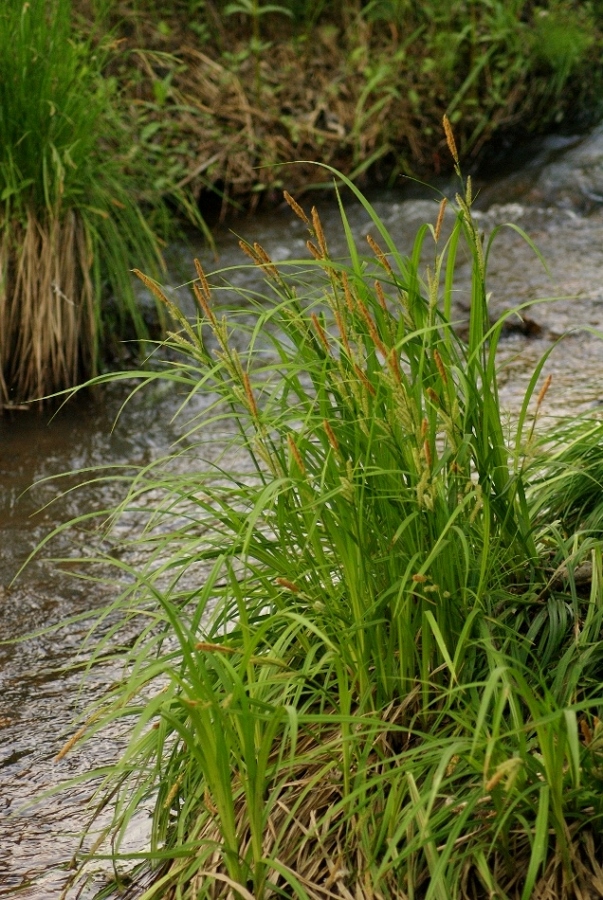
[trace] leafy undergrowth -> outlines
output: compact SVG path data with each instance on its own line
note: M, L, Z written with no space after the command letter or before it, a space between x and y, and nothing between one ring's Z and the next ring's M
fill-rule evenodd
M106 4L120 39L121 58L112 68L122 89L131 141L131 163L144 159L143 170L153 169L145 187L170 195L175 185L203 195L201 213L210 212L209 190L221 196L225 212L232 203L255 204L262 195L280 197L280 186L298 193L317 181L330 181L324 168L300 164L284 170L277 164L316 159L335 167L354 180L369 172L372 179L394 183L399 174L430 175L450 168L444 142L439 140L441 115L445 111L455 125L461 157L470 162L495 139L499 149L509 137L559 128L580 128L599 120L601 87L598 64L603 37L600 5L572 0L493 0L465 3L400 0L282 0L277 4L248 0L219 4L207 0ZM78 0L78 7L85 8L91 0Z
M373 220L367 255L357 249L341 204L349 260L331 258L318 214L287 200L308 227L310 260L275 265L259 244L243 248L265 277L265 296L246 296L244 315L220 313L220 296L234 291L197 268L194 290L201 312L191 324L145 275L174 318L168 363L141 375L144 383L166 378L182 396L181 415L190 410L186 441L172 456L137 473L122 504L101 525L109 536L116 517L135 513L143 529L109 555L123 589L110 611L140 635L125 657L123 681L93 711L64 753L119 719L129 728L129 747L106 776L100 795L113 807L112 854L115 864L134 858L118 846L136 809L149 800L154 808L151 846L142 859L156 874L143 898L480 898L580 898L601 896L603 746L601 677L602 565L600 519L589 500L600 487L601 426L594 421L564 424L538 441L533 427L548 384L539 364L512 432L503 425L497 390L496 350L503 322L489 323L485 275L495 233L484 239L471 217L471 182L457 196L450 236L442 237L443 203L435 226L423 225L408 256L401 255L366 199L347 182ZM466 342L454 328L455 268L460 253L472 259L471 318ZM95 651L101 660L119 640L119 619ZM229 447L215 460L215 433L230 433ZM448 143L459 169L454 139L446 122ZM434 253L425 277L420 274L431 245ZM134 549L142 563L128 563Z

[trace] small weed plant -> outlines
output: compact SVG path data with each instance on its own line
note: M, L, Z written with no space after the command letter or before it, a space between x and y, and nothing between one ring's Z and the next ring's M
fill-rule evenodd
M118 720L128 724L129 744L100 789L113 806L113 857L140 803L153 802L152 846L141 856L156 876L143 898L426 898L549 898L599 896L601 889L603 743L600 722L603 608L600 527L584 505L601 482L600 425L575 423L539 444L532 429L548 383L537 369L512 431L505 426L498 398L496 353L503 323L489 320L485 277L494 238L481 236L471 213L470 180L446 214L443 200L436 224L421 227L408 256L400 253L368 201L348 182L373 223L365 252L358 250L341 203L349 259L332 258L318 213L286 199L308 228L310 260L276 265L258 243L242 247L266 280L263 295L247 297L244 314L220 312L221 282L197 267L198 319L190 323L147 276L141 276L174 315L168 363L141 376L147 383L166 378L182 395L181 413L190 412L186 438L170 459L141 470L131 480L128 495L103 526L109 533L116 516L135 514L145 527L109 557L123 586L96 652L100 661L135 624L138 637L125 653L123 681L96 707L59 756ZM471 315L467 339L455 328L454 301L458 255L471 259ZM230 437L217 457L214 436L221 430ZM459 169L454 139L446 121L448 144ZM586 588L575 573L590 565Z

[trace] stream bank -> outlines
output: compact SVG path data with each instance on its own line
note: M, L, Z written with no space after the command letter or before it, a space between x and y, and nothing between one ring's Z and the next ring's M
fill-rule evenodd
M129 140L128 164L144 172L146 189L177 199L185 193L210 223L218 210L223 217L241 209L255 209L264 197L270 205L285 186L293 195L331 179L325 170L303 161L318 160L365 184L396 186L401 173L429 179L452 168L440 125L445 112L453 124L463 166L468 171L486 154L490 161L519 148L531 135L585 129L598 120L601 94L600 58L603 46L603 19L597 6L570 0L443 4L437 0L417 4L401 0L382 0L323 3L286 0L278 4L245 3L223 5L206 0L172 0L166 3L116 5L104 27L112 27L119 41L110 71L118 86Z

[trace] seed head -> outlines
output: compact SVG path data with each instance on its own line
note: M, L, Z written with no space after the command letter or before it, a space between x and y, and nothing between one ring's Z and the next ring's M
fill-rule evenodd
M426 463L429 469L431 469L433 462L430 444L428 440L426 439L423 444L423 451Z
M88 723L85 723L63 746L54 759L55 763L59 761L68 753L84 734L88 727Z
M310 240L306 241L306 245L312 256L317 260L321 261L323 258L319 250L314 243Z
M249 376L247 372L242 373L243 384L250 411L254 419L259 419L258 409L251 386Z
M375 289L379 303L384 312L387 312L387 306L385 297L383 289L381 284L379 281L375 281Z
M331 350L328 338L316 313L312 312L311 315L311 319L315 329L322 344L327 353L330 354Z
M357 307L361 314L367 326L374 345L384 357L388 354L377 330L376 325L366 305L362 299L358 297L356 301Z
M306 214L303 209L291 195L285 190L283 195L285 200L297 216L309 227L311 226L310 220Z
M552 374L549 374L546 378L544 383L538 395L537 399L536 410L538 411L548 391L552 381Z
M331 446L336 453L339 453L339 444L331 426L326 418L323 422L323 426L327 435L327 437Z
M393 270L382 249L369 233L366 237L367 242L373 251L378 260L385 270L393 277Z
M354 300L351 291L348 278L347 273L343 272L342 275L342 280L344 291L344 295L348 309L352 313L354 312L355 306Z
M435 363L443 383L446 384L448 383L448 378L443 362L439 353L437 349L435 349L433 354Z
M285 588L293 593L299 593L300 588L292 582L285 578L279 577L275 579L275 583L280 586Z
M311 212L312 216L312 221L314 233L318 242L323 258L327 258L328 254L327 246L321 221L316 207L313 207Z
M351 349L348 338L346 329L339 309L336 308L334 311L335 320L341 336L342 342L346 351L349 356L351 356Z
M438 243L445 214L445 210L448 202L445 196L440 203L439 210L434 232L435 242Z
M235 653L235 649L222 644L206 642L199 642L195 645L195 649L205 652L219 652L227 655L231 655Z
M451 125L446 113L443 117L443 125L448 148L457 167L459 166L459 158L455 140Z
M254 250L257 257L257 263L266 273L278 279L279 277L278 272L271 259L263 247L258 242L254 242Z
M302 458L299 450L291 433L287 434L287 439L289 446L291 454L297 465L301 473L305 475L306 471L305 465Z
M194 263L199 281L204 295L209 304L211 297L211 290L204 271L198 258L194 258Z

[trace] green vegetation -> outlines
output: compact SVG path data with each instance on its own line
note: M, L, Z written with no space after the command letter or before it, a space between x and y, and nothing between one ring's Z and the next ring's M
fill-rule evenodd
M225 212L232 201L248 205L286 185L297 194L314 182L328 180L324 169L300 164L284 171L274 164L313 159L335 166L354 180L363 175L392 184L401 173L424 176L449 169L449 159L439 138L441 116L446 113L455 126L461 159L475 161L486 148L501 157L503 149L527 134L561 127L578 129L598 120L602 87L600 62L603 45L603 10L600 3L577 0L458 0L372 0L325 3L320 0L240 0L218 3L207 0L152 1L119 8L124 46L134 52L123 56L119 77L129 101L133 151L156 161L156 182L161 188L166 175L203 196L202 211L211 190L222 194Z
M503 320L490 325L485 285L495 234L482 237L471 215L471 181L464 185L452 214L420 229L408 256L401 254L367 200L344 178L371 218L373 236L364 252L355 245L341 204L349 260L331 258L319 216L288 200L308 228L311 260L274 264L260 245L242 247L264 278L264 290L243 296L197 266L198 320L190 322L142 275L175 319L166 362L139 375L147 386L164 379L181 393L186 435L171 457L126 476L130 488L120 508L102 514L100 526L107 540L118 516L142 523L139 532L97 561L112 566L122 593L103 616L93 659L124 656L124 678L93 710L60 755L120 721L130 739L122 758L105 773L100 806L111 803L114 860L131 817L144 801L154 807L152 845L145 857L156 877L143 898L435 898L579 898L600 890L602 745L601 740L602 581L601 516L589 503L590 485L601 486L601 424L584 420L564 424L537 440L534 427L549 383L538 365L514 426L506 427L498 400L496 352ZM466 342L454 328L457 259L472 260L471 317ZM579 575L590 564L587 587Z
M0 407L32 399L73 384L96 371L102 348L113 339L124 335L128 324L137 337L145 335L145 326L132 289L129 270L136 263L157 272L162 261L158 243L136 202L135 180L122 172L121 137L113 109L112 84L101 76L109 52L75 36L71 25L71 0L5 0L0 11L0 164ZM110 290L116 298L111 308L103 301Z

